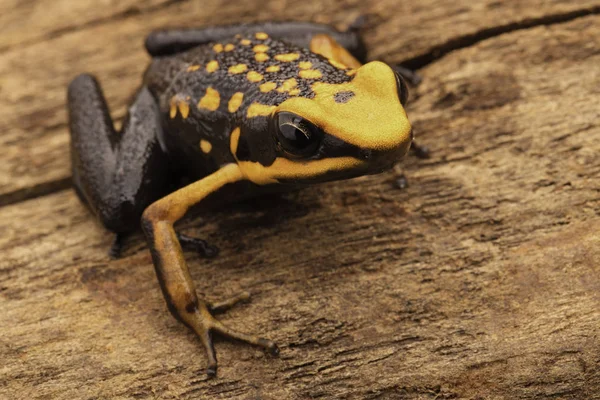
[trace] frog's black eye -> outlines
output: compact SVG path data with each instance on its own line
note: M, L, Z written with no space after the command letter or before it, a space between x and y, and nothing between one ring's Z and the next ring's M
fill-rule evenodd
M322 138L322 132L313 124L307 120L295 114L287 112L281 112L276 115L275 121L276 125L277 139L282 150L289 155L293 157L306 157L315 153L318 148Z
M409 95L408 88L404 80L401 76L401 75L396 72L396 74L395 72L398 95L402 106L406 106L407 101Z

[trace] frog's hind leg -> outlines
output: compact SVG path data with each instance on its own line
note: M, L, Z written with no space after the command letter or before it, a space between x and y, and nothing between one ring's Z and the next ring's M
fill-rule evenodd
M357 22L353 24L345 31L340 31L328 25L308 22L272 22L218 26L203 28L191 28L160 30L150 33L145 42L146 49L151 56L163 56L178 53L189 49L193 47L230 38L238 34L265 33L269 36L278 39L287 41L301 47L308 48L314 36L319 35L327 35L331 37L360 61L364 61L366 57L366 49L359 33L361 22L357 20Z
M91 75L79 75L70 85L68 91L68 103L71 138L71 153L73 181L77 192L106 228L119 235L114 247L116 251L126 234L139 228L140 216L145 208L164 193L168 175L168 162L167 155L158 140L161 128L159 110L155 100L147 89L143 88L138 92L125 120L121 132L115 131L107 105L98 82Z

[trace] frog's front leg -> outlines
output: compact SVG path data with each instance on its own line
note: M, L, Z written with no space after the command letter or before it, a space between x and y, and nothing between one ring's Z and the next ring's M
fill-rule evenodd
M243 176L236 164L229 164L199 181L191 184L151 204L144 212L142 218L142 226L150 248L157 276L168 307L173 316L190 328L199 336L205 348L208 358L207 374L212 377L216 374L217 362L212 339L213 332L265 348L276 355L279 351L275 343L268 340L232 330L214 318L210 311L216 312L229 307L238 301L248 298L246 294L219 304L211 305L198 298L195 287L184 258L181 246L172 225L182 217L190 207L227 184L242 180Z
M101 87L92 75L82 74L72 81L68 90L68 104L71 145L72 172L75 189L81 199L86 203L107 229L117 233L109 254L112 258L120 257L121 249L128 234L138 229L140 217L147 206L167 192L170 172L169 167L169 157L160 142L161 131L160 112L157 102L146 87L140 88L130 108L120 133L115 130ZM212 257L218 253L218 249L202 240L181 235L184 239L184 247L197 251L201 256Z

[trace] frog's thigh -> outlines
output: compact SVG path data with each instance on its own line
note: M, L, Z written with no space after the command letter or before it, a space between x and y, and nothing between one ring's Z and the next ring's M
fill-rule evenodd
M335 61L354 69L359 68L361 64L350 52L335 40L332 36L325 34L319 34L314 36L313 36L310 42L310 50L327 58Z
M68 91L68 104L71 139L71 150L73 181L79 195L90 207L108 229L115 232L134 231L139 225L139 219L145 207L163 194L163 190L166 182L168 160L158 141L160 127L158 106L147 88L143 88L138 92L120 133L114 130L107 105L98 82L91 75L80 75L70 85Z

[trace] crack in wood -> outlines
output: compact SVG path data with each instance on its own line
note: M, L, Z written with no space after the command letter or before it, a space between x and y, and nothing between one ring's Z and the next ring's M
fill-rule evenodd
M429 51L422 54L400 62L401 65L412 70L418 70L427 66L440 59L451 52L469 47L485 40L516 31L538 27L568 22L576 19L600 13L600 6L578 10L535 18L528 19L497 26L486 28L473 33L451 39L444 43L434 47Z

